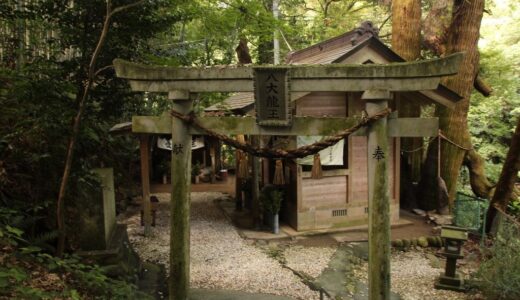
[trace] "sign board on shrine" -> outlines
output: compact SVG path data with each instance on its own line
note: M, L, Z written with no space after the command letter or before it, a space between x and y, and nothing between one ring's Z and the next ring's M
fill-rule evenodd
M257 119L257 123L261 126L270 126L279 127L291 125L290 96L288 68L266 67L258 67L254 69L254 87L255 103Z

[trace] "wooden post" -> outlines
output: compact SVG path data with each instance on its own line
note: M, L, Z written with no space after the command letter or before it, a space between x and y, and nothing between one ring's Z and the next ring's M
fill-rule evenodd
M216 182L216 169L215 146L215 142L213 141L211 141L210 146L210 154L211 166L210 181L212 184Z
M252 157L252 197L252 211L254 222L255 229L259 229L261 225L260 220L260 213L259 190L259 186L260 164L260 158L253 156ZM253 146L258 147L260 143L259 142L260 139L259 136L253 136L251 138Z
M236 210L241 211L243 208L243 204L242 185L244 178L241 178L240 169L241 162L240 162L242 155L248 155L244 153L243 153L239 150L235 150L235 156L236 160L235 167L236 165L235 178L235 192ZM245 139L244 135L237 135L237 139Z
M171 170L172 186L171 201L170 224L170 250L169 293L170 299L181 300L187 299L189 294L190 254L190 200L191 168L191 137L188 126L182 121L176 118L172 117L172 149ZM185 91L169 92L169 98L173 100L172 108L178 112L186 114L190 112L192 108L192 103L189 92Z
M151 233L151 211L150 194L149 155L149 135L145 134L139 135L140 141L140 156L141 172L142 194L142 205L144 224L144 235L148 237Z
M390 205L388 172L389 162L388 157L389 153L387 126L387 119L386 117L372 123L368 130L368 146L367 150L368 160L368 185L369 209L369 299L374 300L381 300L390 299ZM391 96L388 91L365 91L362 98L366 100L366 110L369 116L373 115L388 107L388 100Z

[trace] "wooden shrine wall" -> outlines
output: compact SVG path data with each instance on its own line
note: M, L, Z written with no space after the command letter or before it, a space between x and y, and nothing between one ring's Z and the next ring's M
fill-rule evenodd
M300 231L355 226L368 223L367 138L364 136L351 136L348 141L348 161L347 168L337 168L323 171L323 179L310 179L310 171L304 172L301 166L297 166L297 184L296 188L298 209L296 219L296 229ZM361 93L346 93L316 92L308 95L296 101L295 113L299 116L329 116L334 117L359 116L364 108L364 102L360 100ZM399 216L398 189L397 181L398 175L398 154L398 139L392 139L389 155L392 159L389 168L391 208L392 221L397 221Z

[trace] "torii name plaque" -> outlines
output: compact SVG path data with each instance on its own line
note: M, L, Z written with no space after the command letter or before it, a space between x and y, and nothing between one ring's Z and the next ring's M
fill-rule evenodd
M272 67L255 67L253 72L254 80L254 88L256 115L257 124L261 126L271 126L280 127L291 126L292 121L290 107L290 95L288 68Z

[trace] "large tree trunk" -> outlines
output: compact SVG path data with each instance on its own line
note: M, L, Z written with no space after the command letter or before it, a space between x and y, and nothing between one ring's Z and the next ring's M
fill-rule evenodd
M467 152L463 162L469 171L470 183L473 193L477 196L481 198L490 199L493 191L494 185L490 183L485 174L485 162L483 158L472 148L471 150Z
M447 32L451 22L452 16L453 0L437 0L432 2L432 6L427 16L425 17L423 25L424 34L423 39L425 47L431 50L437 55L441 55L445 53Z
M520 118L519 118L515 132L512 138L510 147L503 166L501 174L488 210L486 231L489 232L492 227L493 221L496 215L497 211L495 207L497 207L505 211L513 194L516 182L518 177L517 174L520 169Z
M419 59L421 54L421 0L394 0L392 3L392 49L407 61L413 61ZM422 162L422 138L401 138L401 146L404 151L402 160L401 185L401 190L406 191L413 191L412 182L418 182L420 175L420 169ZM415 102L409 101L397 95L399 117L420 117L421 108L419 104ZM403 197L402 201L404 206L414 207L416 202L414 193L403 193Z
M430 50L436 55L441 56L445 54L446 50L446 42L448 30L452 17L453 0L440 0L434 1L430 10L423 23L423 28L424 34L423 36L424 46ZM470 150L466 155L463 163L468 168L470 175L470 182L473 192L479 197L490 199L491 197L494 185L489 182L485 173L485 160L474 150ZM477 73L473 84L474 88L486 97L489 97L493 90Z
M446 53L465 52L464 59L458 74L445 80L445 84L464 98L452 109L445 107L438 106L436 112L440 120L440 127L444 134L458 145L467 148L471 148L471 144L467 121L470 95L473 88L473 81L478 71L479 59L479 53L477 48L480 26L484 9L484 0L454 0L453 19L447 34ZM441 147L441 176L445 181L448 189L450 204L454 201L456 190L457 180L463 160L466 151L457 146L444 142ZM421 182L421 201L424 206L431 207L431 203L435 203L437 199L431 197L435 195L436 177L425 177L433 173L437 165L436 158L437 147L436 143L431 143L428 153Z
M394 0L392 3L392 49L398 54L406 60L411 61L418 59L421 53L421 0Z

